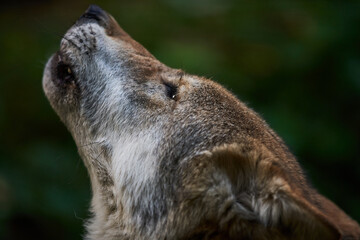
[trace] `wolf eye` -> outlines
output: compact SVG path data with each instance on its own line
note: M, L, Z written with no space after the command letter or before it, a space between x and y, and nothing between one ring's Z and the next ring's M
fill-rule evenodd
M168 83L164 83L166 89L166 93L169 98L171 99L175 99L177 94L177 86L173 85L175 84Z
M74 81L74 77L73 72L70 66L62 62L60 62L57 67L57 76L59 80L65 82L65 83L69 83Z

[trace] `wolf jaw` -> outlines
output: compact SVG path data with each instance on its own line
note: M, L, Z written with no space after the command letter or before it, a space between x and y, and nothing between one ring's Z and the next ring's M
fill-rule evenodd
M52 106L71 133L89 173L93 192L92 207L93 218L87 222L88 239L288 239L321 239L360 238L359 226L336 206L309 186L298 163L281 140L259 116L223 88L210 80L187 74L180 70L170 68L155 59L149 52L126 33L111 16L97 6L92 5L65 34L60 45L60 50L50 58L45 68L43 79L43 89Z

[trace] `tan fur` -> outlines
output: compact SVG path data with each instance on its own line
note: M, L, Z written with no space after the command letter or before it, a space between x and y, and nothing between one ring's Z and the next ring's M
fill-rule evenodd
M317 193L308 183L299 164L283 142L256 113L218 84L207 79L187 74L180 70L170 68L160 62L123 30L109 14L95 6L91 7L63 37L59 50L49 61L44 71L43 84L45 93L54 109L72 134L89 173L93 191L92 208L93 218L88 221L86 239L285 239L360 239L360 226L329 200Z

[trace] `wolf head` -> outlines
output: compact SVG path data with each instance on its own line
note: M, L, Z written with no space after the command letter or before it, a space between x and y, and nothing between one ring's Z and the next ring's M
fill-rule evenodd
M123 30L111 16L97 6L92 5L65 34L61 41L60 48L49 60L45 68L43 80L44 91L52 106L71 133L90 175L93 193L92 210L94 217L88 224L88 237L96 239L145 239L226 238L279 239L291 237L301 239L338 239L342 236L359 236L358 226L331 202L309 187L298 164L281 140L260 117L218 84L212 81L170 68L160 62Z

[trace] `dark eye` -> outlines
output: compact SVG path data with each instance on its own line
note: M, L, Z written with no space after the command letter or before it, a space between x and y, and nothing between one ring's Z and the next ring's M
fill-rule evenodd
M70 66L62 62L60 62L57 66L57 76L59 80L65 83L70 83L74 81L74 75L72 70Z
M164 83L166 89L166 93L169 98L174 99L176 98L177 92L178 88L177 90L177 86L173 85L175 84L169 83Z

